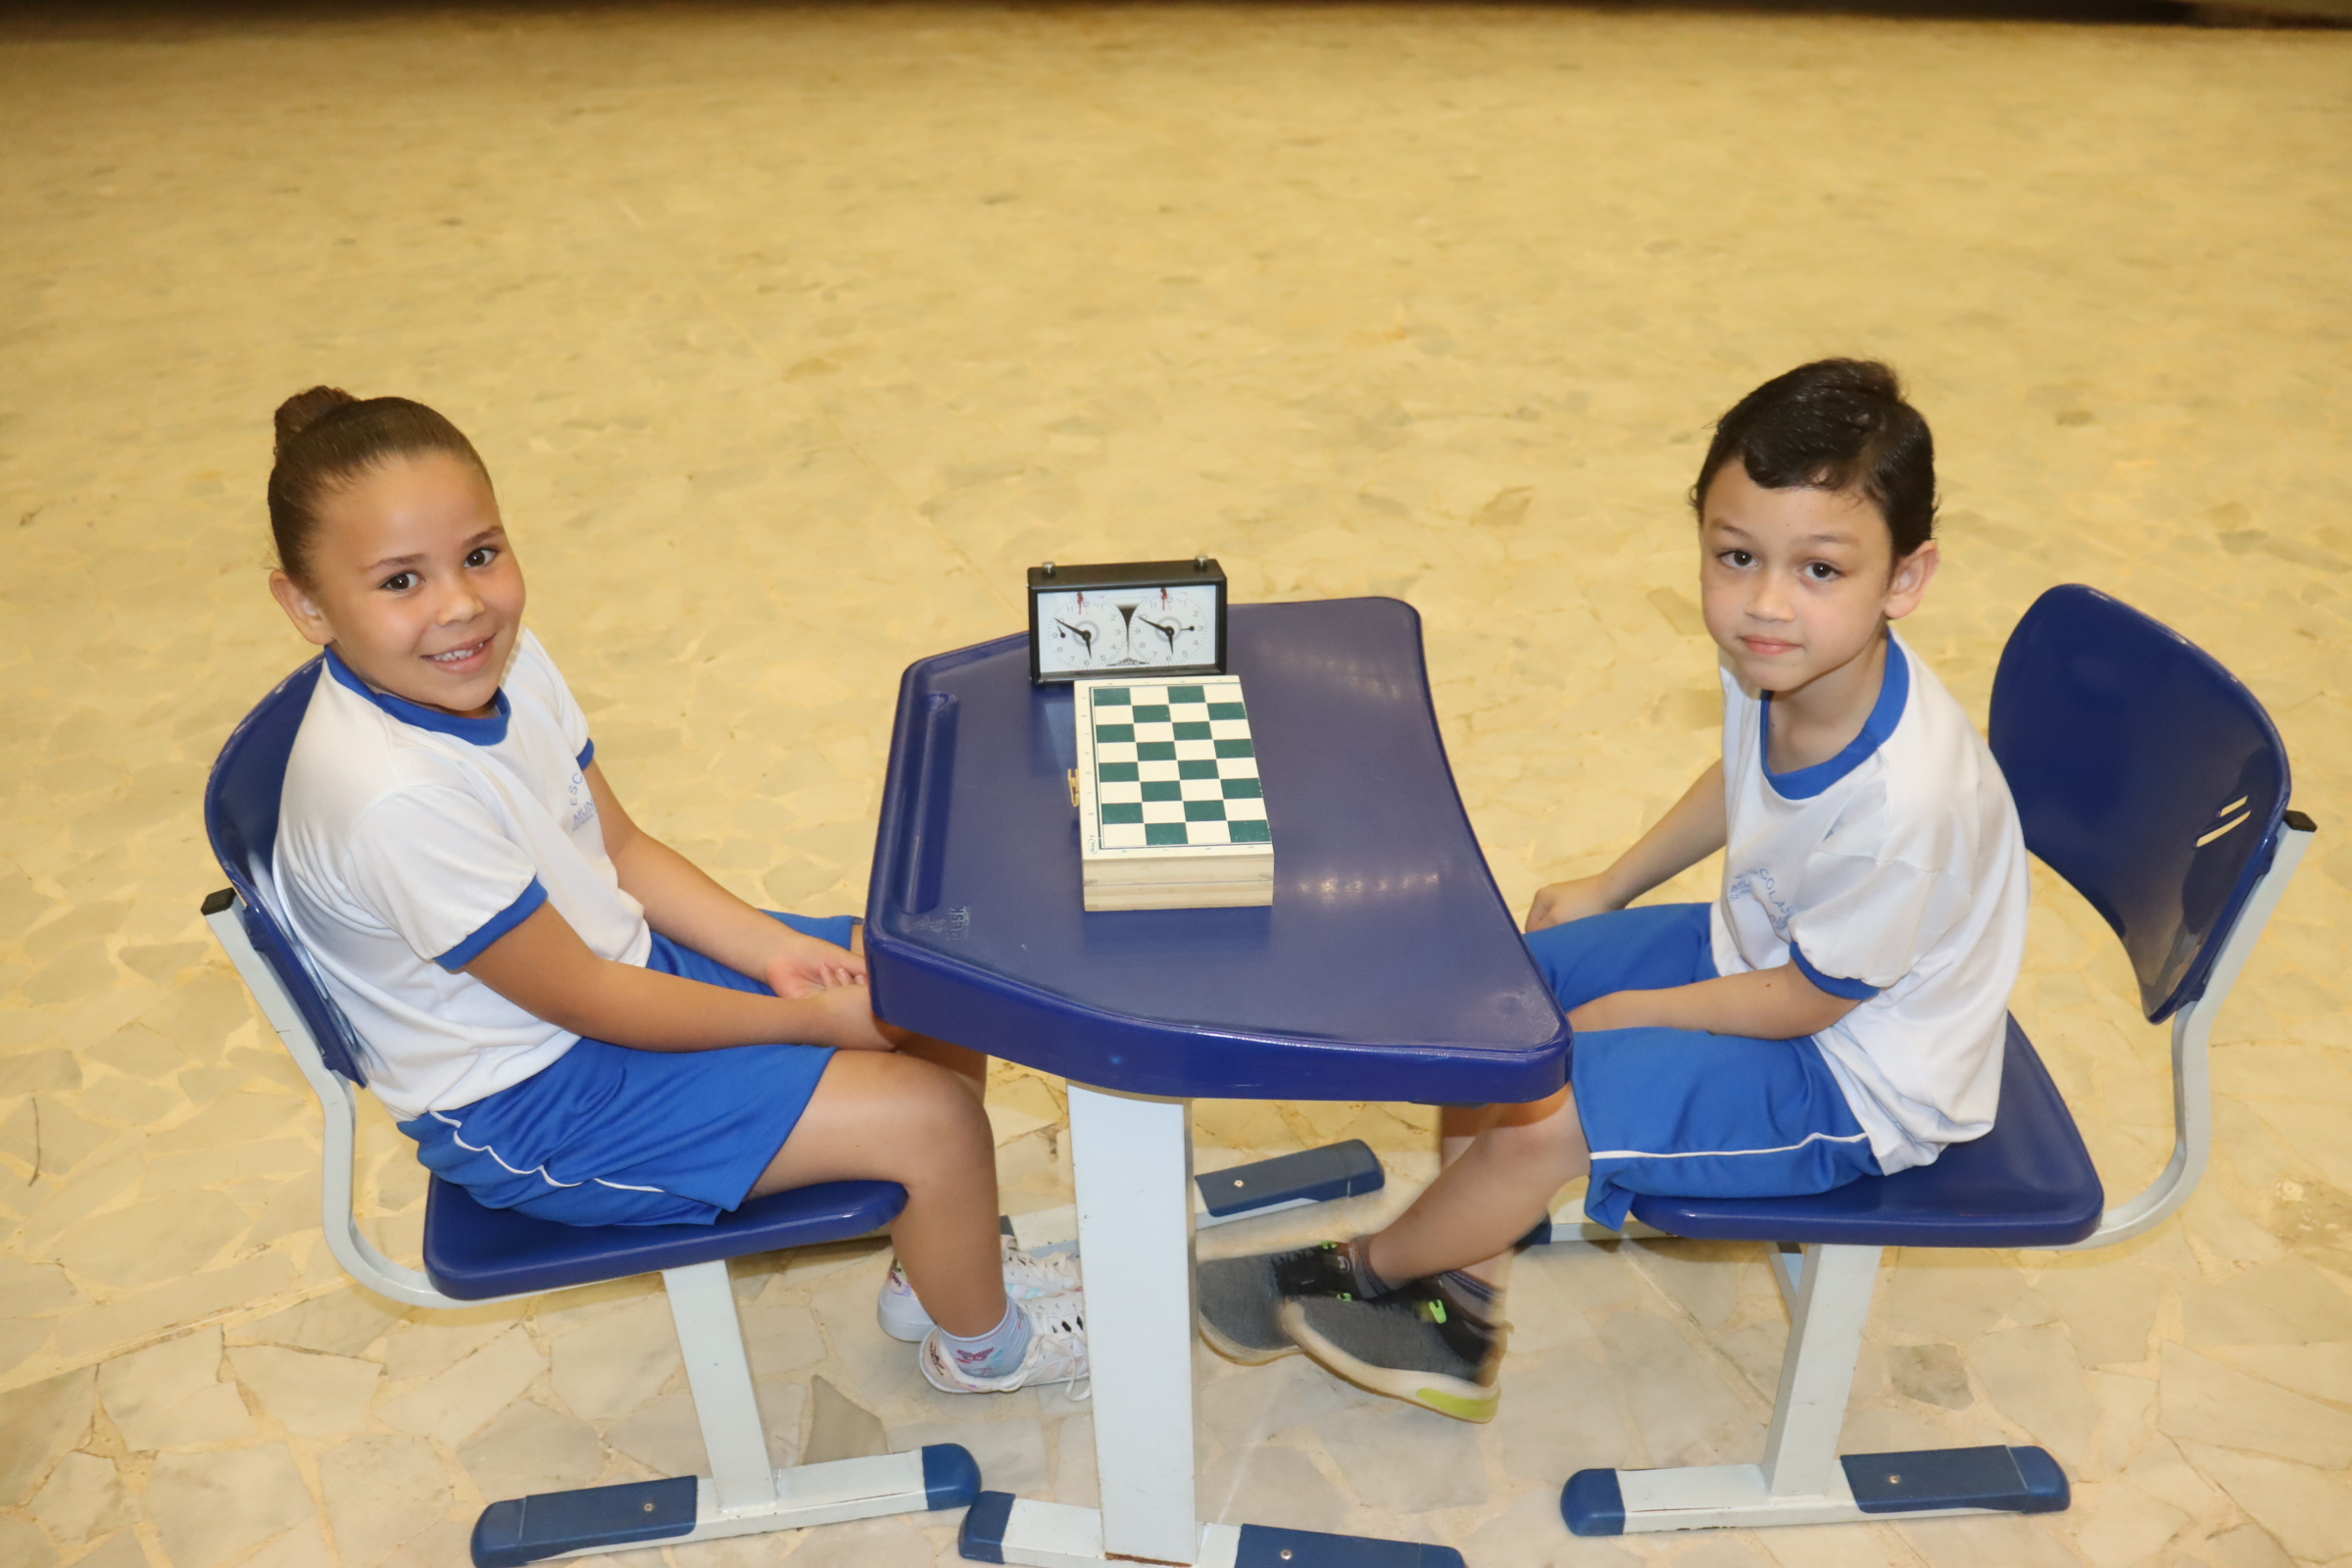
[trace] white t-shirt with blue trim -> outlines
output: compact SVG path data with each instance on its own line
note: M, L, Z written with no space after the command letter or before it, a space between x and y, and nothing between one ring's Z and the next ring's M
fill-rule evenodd
M583 771L594 756L585 716L537 638L522 631L489 717L457 716L370 689L330 650L288 760L274 856L272 901L368 1049L369 1086L400 1119L464 1106L532 1076L562 1056L579 1037L528 1013L462 969L541 906L552 903L595 954L643 965L653 938L641 905L621 888Z
M1782 775L1766 771L1770 705L1725 669L1724 752L1728 843L1723 889L1711 920L1714 962L1725 975L1793 963L1822 990L1861 1004L1816 1040L1885 1172L1933 1162L1945 1145L1984 1136L1997 1108L2008 999L2020 972L2026 940L2030 873L2018 814L1997 762L1954 698L1891 632L1882 692L1859 737L1835 759Z

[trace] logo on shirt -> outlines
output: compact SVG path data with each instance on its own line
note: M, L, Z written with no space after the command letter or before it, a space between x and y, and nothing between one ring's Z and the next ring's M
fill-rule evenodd
M567 805L570 810L570 829L576 832L595 819L599 812L582 771L575 771L568 786Z
M1775 879L1767 868L1755 868L1736 874L1727 887L1727 903L1751 898L1763 908L1775 937L1785 943L1790 941L1789 924L1793 916L1793 907L1780 897Z

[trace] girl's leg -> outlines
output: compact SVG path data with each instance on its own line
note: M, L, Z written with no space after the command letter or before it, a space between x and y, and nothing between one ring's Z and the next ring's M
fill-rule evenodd
M835 1180L867 1179L896 1181L906 1189L907 1203L890 1229L906 1279L935 1322L952 1335L968 1338L987 1334L1004 1320L1005 1308L993 1137L978 1099L965 1078L912 1054L835 1052L806 1111L749 1196Z
M935 1064L955 1074L976 1098L984 1098L989 1058L985 1054L949 1042L904 1030L877 1019L881 1031L902 1053ZM863 923L852 925L849 946L854 955L863 956Z
M985 1054L946 1041L901 1029L877 1019L880 1030L896 1047L901 1054L929 1062L948 1071L978 1101L985 1098L989 1057Z
M1590 1155L1571 1093L1564 1089L1548 1099L1525 1104L1479 1107L1445 1126L1446 1143L1461 1142L1434 1183L1391 1225L1366 1241L1364 1257L1376 1274L1395 1285L1460 1268L1490 1285L1498 1285L1512 1246L1544 1216L1558 1189L1590 1170ZM1483 1131L1467 1132L1483 1120Z

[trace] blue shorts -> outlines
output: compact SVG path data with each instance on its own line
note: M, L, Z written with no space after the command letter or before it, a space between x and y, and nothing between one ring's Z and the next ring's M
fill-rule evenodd
M1764 1040L1660 1027L1578 1032L1572 1049L1571 1085L1593 1160L1586 1213L1609 1229L1622 1229L1634 1196L1735 1197L1795 1196L1822 1192L1881 1171L1868 1141L1813 1039ZM1618 991L1665 989L1718 977L1711 951L1709 905L1652 906L1611 912L1531 933L1527 944L1564 1010Z
M633 1050L583 1037L558 1060L526 1080L449 1112L431 1111L398 1125L418 1144L419 1161L443 1179L464 1187L479 1203L578 1226L706 1224L740 1205L803 1114L832 1055L831 1048L784 1044L679 1053ZM733 990L773 995L766 985L656 934L646 967ZM819 919L774 914L790 928L848 948L854 920L847 916Z

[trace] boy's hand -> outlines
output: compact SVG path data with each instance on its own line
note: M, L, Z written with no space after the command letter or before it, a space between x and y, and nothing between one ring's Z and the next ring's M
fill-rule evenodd
M1643 1026L1653 1022L1642 1003L1652 994L1641 992L1618 992L1594 999L1568 1012L1567 1018L1573 1031L1584 1033Z
M1533 898L1524 930L1531 932L1623 907L1623 901L1614 897L1603 874L1551 884L1541 888Z
M807 999L835 988L856 988L863 996L867 972L863 958L827 942L786 929L778 930L778 945L760 977L780 998Z

